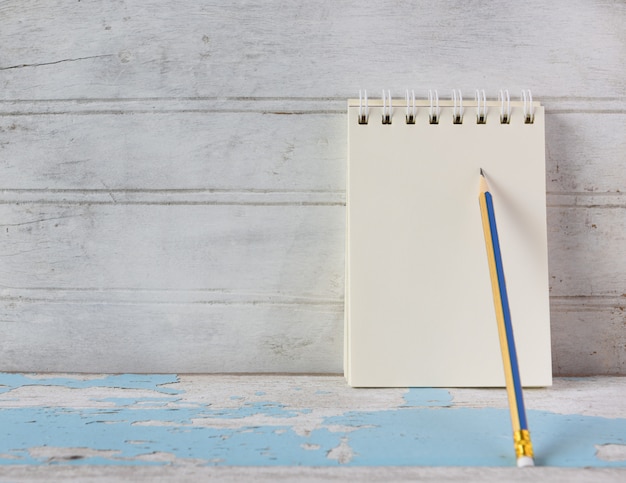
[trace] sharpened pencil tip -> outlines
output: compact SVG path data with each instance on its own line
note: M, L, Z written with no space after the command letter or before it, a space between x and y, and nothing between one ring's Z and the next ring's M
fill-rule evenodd
M479 186L479 192L482 193L489 191L489 189L485 175L485 174L481 167L480 171Z

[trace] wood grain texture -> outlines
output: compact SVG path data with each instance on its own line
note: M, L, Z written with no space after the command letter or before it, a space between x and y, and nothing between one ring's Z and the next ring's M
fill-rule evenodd
M170 373L178 369L190 372L253 372L336 373L341 371L343 308L342 303L312 304L305 300L256 301L220 299L212 295L181 293L177 302L170 292L157 292L150 294L153 302L145 301L146 294L132 291L121 294L106 292L100 301L90 293L62 294L46 291L47 300L4 299L0 305L3 335L0 341L4 369L10 371L22 370L53 371L69 367L85 372L119 373L130 366L143 373Z
M404 89L408 86L419 88L461 88L469 91L488 82L491 89L534 86L537 96L623 96L625 82L623 74L623 26L626 12L623 2L527 2L461 4L455 1L406 3L384 2L364 6L358 1L316 4L278 0L267 2L188 2L183 10L163 1L79 2L51 2L31 0L2 2L3 36L11 44L4 50L0 67L3 97L18 99L47 98L90 98L212 96L288 96L305 97L352 96L359 85Z
M344 191L346 149L345 102L324 100L314 101L170 101L63 102L0 102L0 136L2 177L0 196L10 190L150 190L195 189ZM623 127L626 123L626 115L616 103L600 103L609 112L546 112L546 180L549 195L560 196L575 194L582 197L624 191L622 174L626 137ZM585 109L585 104L579 101L574 107ZM562 103L551 101L555 111Z
M595 374L607 374L624 375L626 368L626 297L617 298L607 297L556 297L551 300L551 324L553 371L574 376L583 376Z
M112 205L86 204L74 205L50 204L0 205L0 216L4 221L0 245L3 261L0 282L6 287L39 289L46 288L93 289L204 290L237 291L250 294L250 298L274 294L316 299L339 299L343 282L343 252L334 248L344 243L342 209L325 206L304 207L278 202L276 206L239 204L215 205Z
M67 108L67 103L59 107L67 110L56 115L44 112L0 116L1 167L3 174L0 186L7 189L46 190L209 190L257 191L268 190L297 191L343 191L345 184L345 149L346 129L343 114L280 114L264 111L286 109L279 102L267 103L258 102L208 103L208 111L229 108L227 112L170 112L166 101L147 103L110 103ZM22 103L4 107L9 111L24 109L27 113L30 106ZM156 112L132 112L138 106L149 110L154 106ZM318 103L318 108L327 109L328 103ZM55 110L60 106L40 103ZM192 109L196 103L189 102L186 107ZM252 105L259 110L244 111Z
M623 282L626 271L626 207L621 200L619 205L605 205L558 207L548 207L548 234L551 288L551 294L557 296L597 296L626 297L626 287Z
M74 2L30 0L0 3L0 285L3 334L0 370L224 372L272 371L335 372L341 371L346 134L344 101L365 86L375 96L383 86L399 97L408 86L421 96L429 89L462 88L469 97L475 87L485 88L491 97L503 86L515 95L529 86L546 107L546 144L553 359L556 374L626 374L624 301L626 199L624 194L626 83L623 74L626 10L624 2L539 2L487 4L381 2L365 7L359 2L309 4L287 1L228 3L187 2L184 9L159 1ZM74 336L83 343L77 351L67 340Z

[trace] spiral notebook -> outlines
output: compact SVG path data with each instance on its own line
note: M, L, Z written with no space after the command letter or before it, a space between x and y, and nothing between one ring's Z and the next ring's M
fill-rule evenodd
M379 100L354 99L348 101L348 148L344 373L350 385L358 387L503 387L505 383L478 199L479 169L485 170L494 200L522 384L526 386L550 386L552 381L550 336L545 177L544 108L529 96L523 101L509 101L504 94L498 100L486 101L483 93L469 103L456 94L451 100L440 101L433 95L423 100L383 98Z

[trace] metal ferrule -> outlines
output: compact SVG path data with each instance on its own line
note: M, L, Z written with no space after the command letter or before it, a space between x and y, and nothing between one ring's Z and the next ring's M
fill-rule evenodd
M514 432L514 440L515 450L517 458L524 456L532 458L533 456L533 449L530 437L530 434L528 430L519 430Z

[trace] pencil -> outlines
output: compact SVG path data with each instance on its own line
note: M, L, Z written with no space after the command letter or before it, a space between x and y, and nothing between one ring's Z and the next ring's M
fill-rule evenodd
M483 170L480 169L479 201L487 254L501 350L513 432L514 444L518 467L534 466L532 445L526 417L511 318L495 216L493 201Z

